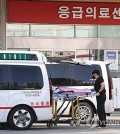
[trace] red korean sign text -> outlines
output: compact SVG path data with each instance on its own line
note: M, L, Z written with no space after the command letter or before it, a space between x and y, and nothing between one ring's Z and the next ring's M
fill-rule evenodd
M50 2L36 1L18 0L9 0L8 3L8 22L15 23L32 23L51 24L92 24L115 25L119 25L120 23L120 4L118 3L93 3L73 2Z

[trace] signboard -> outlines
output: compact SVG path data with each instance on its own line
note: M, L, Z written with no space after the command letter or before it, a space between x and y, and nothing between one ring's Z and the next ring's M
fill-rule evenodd
M50 1L38 1L20 0L8 0L8 22L21 23L33 23L52 24L104 24L115 25L115 24L119 25L120 23L120 3L92 3L80 2L76 2Z
M118 50L105 50L104 53L104 60L112 63L110 65L110 70L118 70Z
M52 57L52 51L47 51L41 50L43 51L39 51L41 52L47 57Z
M57 57L72 58L75 58L75 51L54 51L54 56Z

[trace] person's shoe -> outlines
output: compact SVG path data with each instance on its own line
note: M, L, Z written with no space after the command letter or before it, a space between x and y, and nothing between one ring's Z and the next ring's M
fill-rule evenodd
M90 129L93 129L97 127L99 125L95 124L92 124L94 125L90 126Z
M95 127L100 129L103 128L99 126Z

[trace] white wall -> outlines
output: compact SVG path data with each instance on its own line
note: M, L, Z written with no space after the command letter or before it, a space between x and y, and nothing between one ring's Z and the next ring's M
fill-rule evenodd
M34 50L41 49L48 50L52 49L61 50L70 50L83 49L81 50L88 49L101 49L116 50L120 49L120 39L118 38L66 38L62 39L58 38L47 38L31 37L7 37L7 48L30 48Z

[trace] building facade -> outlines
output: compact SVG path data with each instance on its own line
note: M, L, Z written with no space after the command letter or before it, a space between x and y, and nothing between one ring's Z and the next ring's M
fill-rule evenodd
M0 45L1 49L31 50L36 50L44 52L48 57L71 57L94 60L106 60L112 62L111 71L114 77L120 77L119 59L119 54L120 44L119 46L120 38L120 4L119 0L85 0L84 1L80 0L74 0L74 2L71 0L46 0L38 1L40 0L34 1L35 0L28 1L20 0L14 1L16 0L1 0L0 3L0 32L1 30L0 37Z

